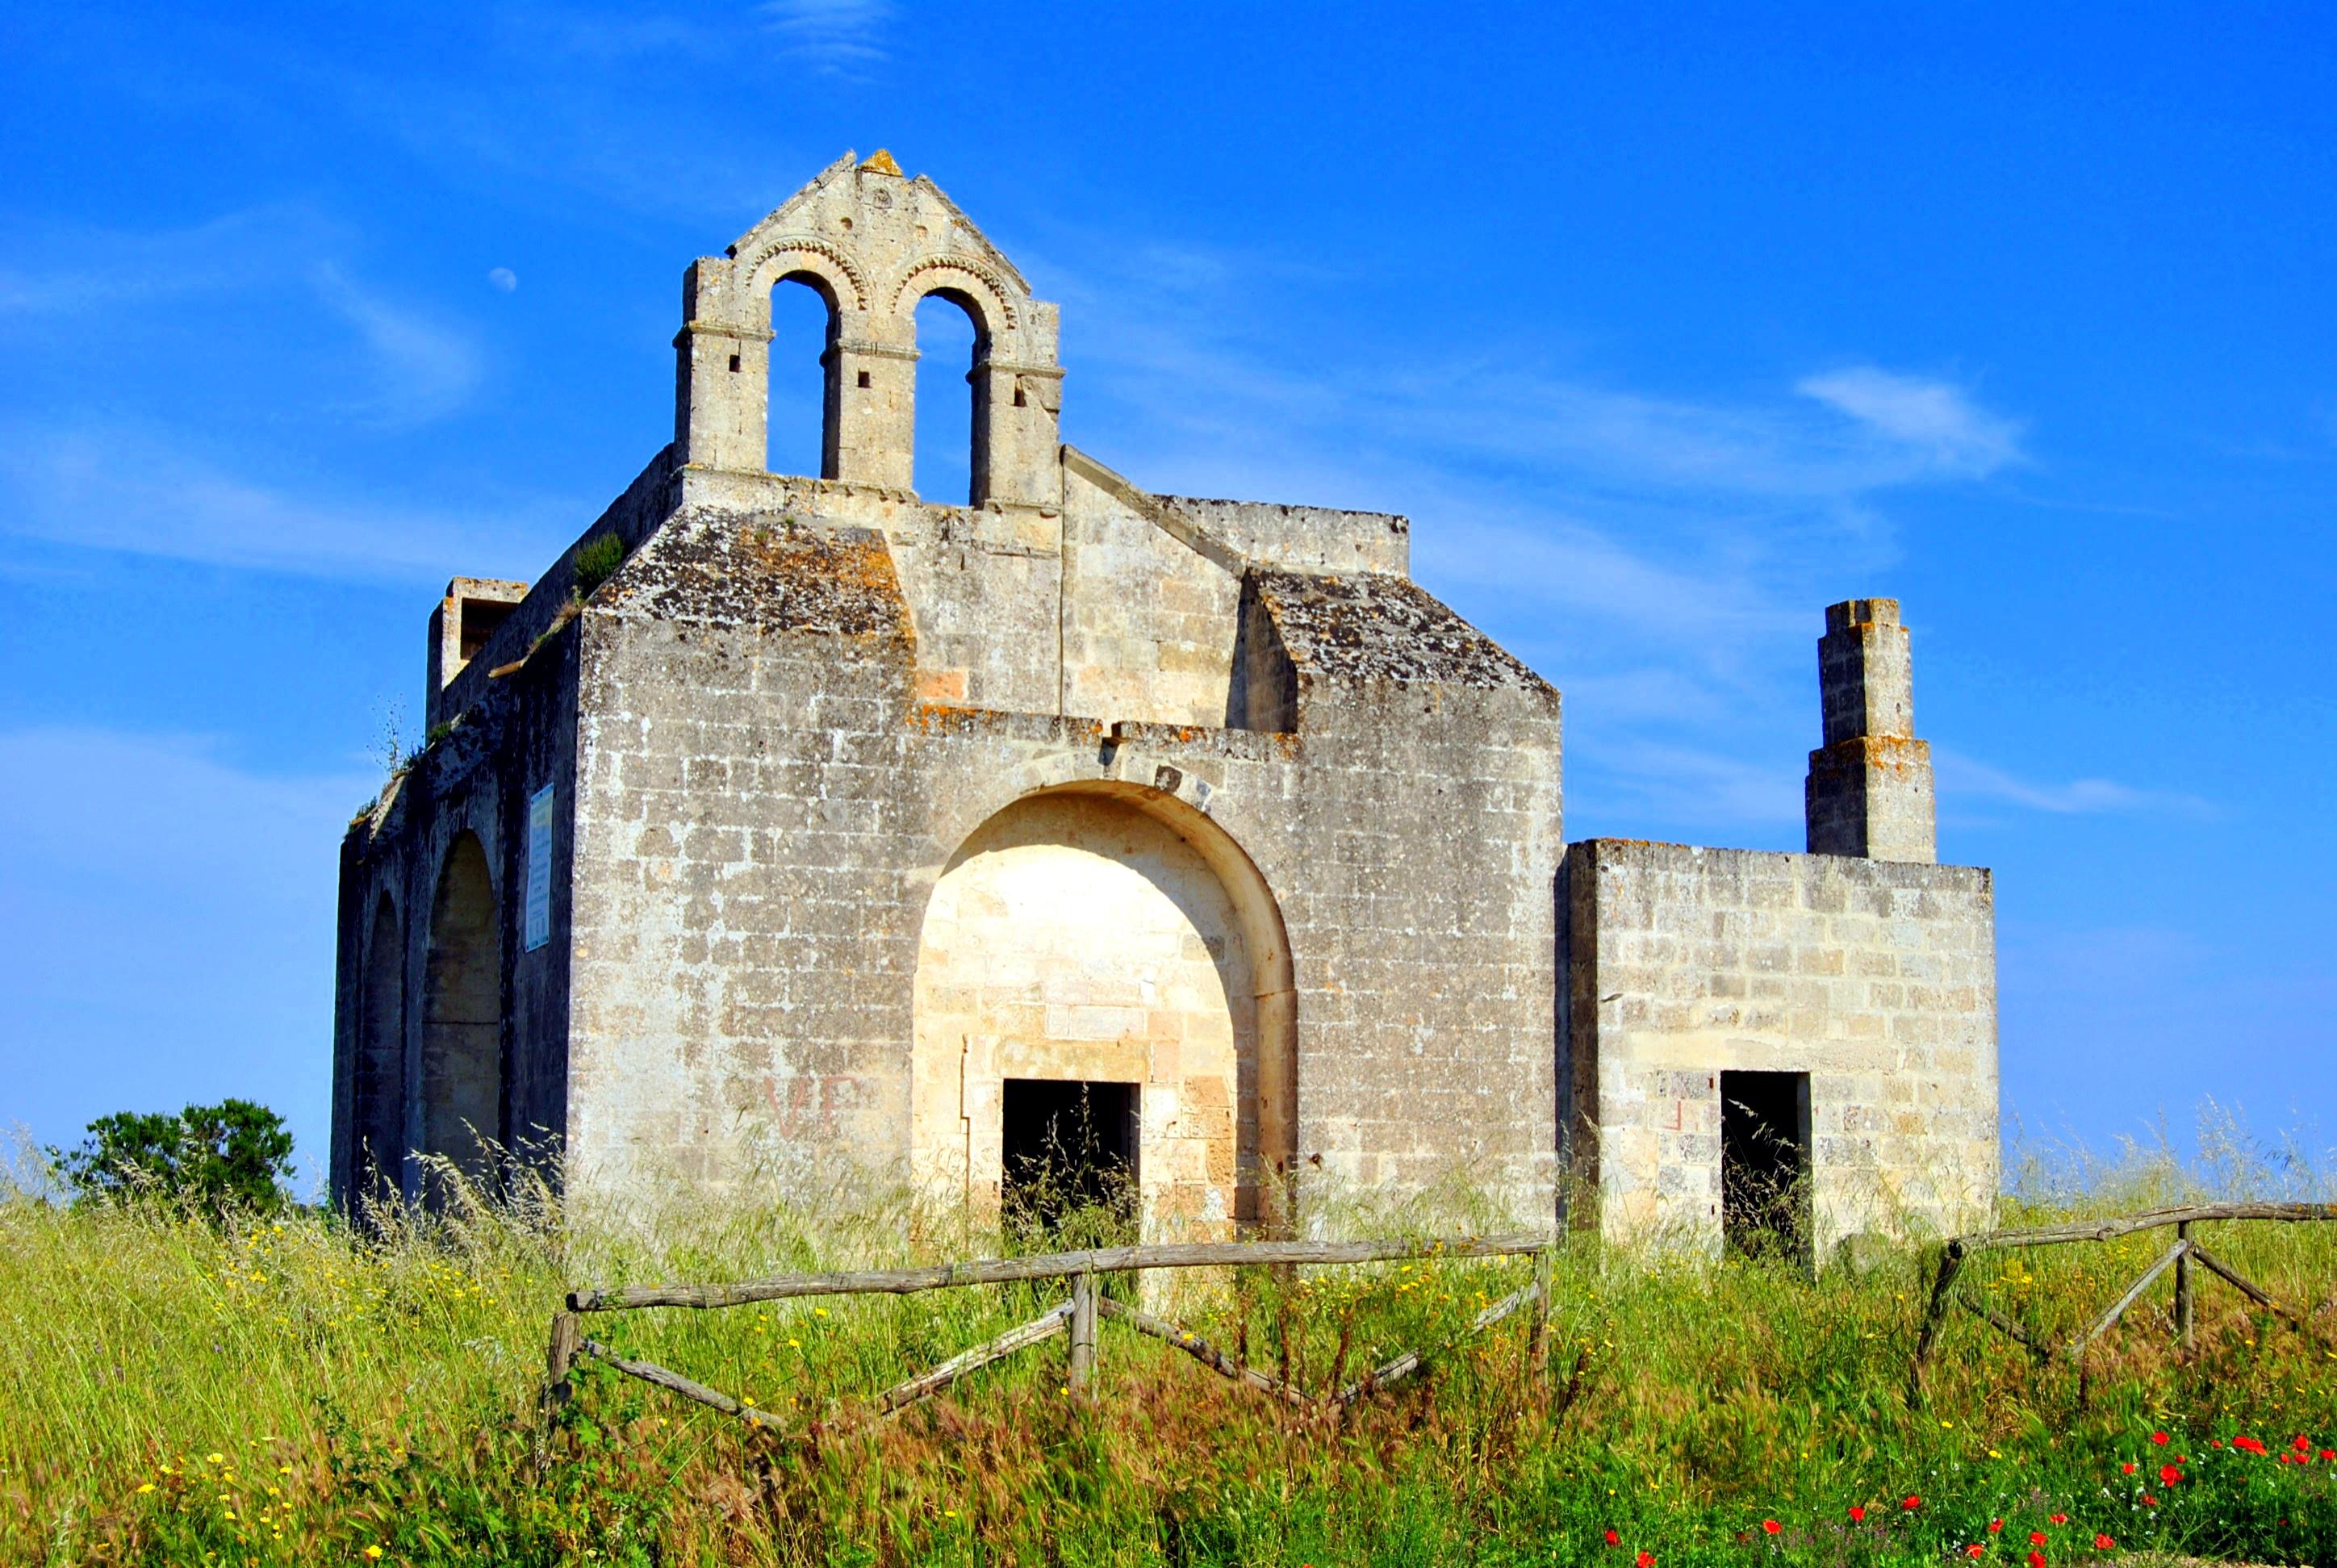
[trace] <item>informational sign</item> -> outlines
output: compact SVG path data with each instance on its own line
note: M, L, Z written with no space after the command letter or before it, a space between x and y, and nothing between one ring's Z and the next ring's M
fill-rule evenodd
M530 952L547 945L550 937L551 912L552 846L554 812L554 787L548 784L530 798L528 818L528 845L523 947Z

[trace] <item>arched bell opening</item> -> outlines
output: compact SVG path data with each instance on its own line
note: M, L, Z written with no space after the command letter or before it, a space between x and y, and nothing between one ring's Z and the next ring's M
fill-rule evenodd
M937 289L923 296L915 306L914 322L917 351L913 469L914 488L922 498L954 505L980 503L987 466L986 411L976 368L989 358L989 338L978 303L966 294L952 289Z
M769 473L836 477L843 393L836 346L840 328L840 312L831 284L816 272L797 271L784 274L771 289L764 468Z

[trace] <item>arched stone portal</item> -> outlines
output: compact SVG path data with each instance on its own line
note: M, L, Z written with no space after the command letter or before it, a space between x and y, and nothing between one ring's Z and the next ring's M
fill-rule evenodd
M1295 1019L1287 940L1271 893L1248 858L1217 823L1171 797L1129 785L1071 786L1027 796L984 822L947 863L927 907L916 974L912 1140L917 1169L935 1191L993 1204L1000 1199L1005 1085L1011 1079L1137 1085L1139 1180L1148 1237L1206 1240L1278 1212L1279 1181L1293 1155Z
M487 858L477 836L464 831L449 849L433 905L422 1036L420 1149L426 1154L443 1156L474 1181L490 1174L492 1152L485 1141L504 1142L502 1116L502 1057L500 929Z
M363 968L360 1032L353 1083L351 1191L368 1198L398 1191L406 1144L404 1124L405 1007L404 1003L405 944L395 906L386 892L377 901Z

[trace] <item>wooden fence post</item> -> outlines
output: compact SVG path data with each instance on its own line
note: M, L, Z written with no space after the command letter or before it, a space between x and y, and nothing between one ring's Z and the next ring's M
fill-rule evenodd
M582 1341L580 1315L563 1310L553 1316L547 1347L544 1385L540 1396L539 1417L533 1446L534 1468L539 1484L549 1467L551 1430L556 1413L571 1397L570 1370Z
M1944 1248L1921 1324L1911 1368L1906 1400L1911 1408L1921 1406L1927 1394L1927 1368L1934 1344L1951 1300L1951 1294L1964 1261L1965 1250L1963 1238L1951 1239Z
M569 1373L582 1341L580 1317L575 1312L562 1311L553 1315L546 1356L546 1374L542 1409L546 1419L570 1398Z
M2177 1235L2184 1250L2176 1265L2175 1300L2175 1326L2181 1349L2187 1354L2195 1348L2195 1311L2190 1250L2191 1222L2185 1220L2177 1225Z
M1096 1275L1088 1271L1074 1278L1071 1322L1068 1385L1074 1395L1086 1395L1094 1371L1097 1344Z
M1547 1371L1549 1332L1553 1269L1550 1252L1544 1250L1535 1254L1532 1287L1534 1293L1530 1339L1531 1369L1539 1376Z

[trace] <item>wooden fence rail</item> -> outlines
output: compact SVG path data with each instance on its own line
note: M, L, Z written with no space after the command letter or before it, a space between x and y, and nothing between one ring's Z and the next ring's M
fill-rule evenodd
M879 1293L904 1294L936 1289L1150 1269L1220 1266L1351 1264L1423 1257L1477 1258L1529 1254L1555 1244L1549 1233L1521 1232L1424 1243L1391 1240L1341 1242L1272 1241L1132 1246L891 1269L782 1275L719 1284L635 1286L572 1291L567 1298L569 1311L593 1312L659 1307L716 1308L808 1296Z
M2311 1327L2305 1316L2280 1303L2200 1246L2192 1235L2194 1224L2222 1221L2337 1221L2337 1204L2291 1202L2242 1202L2165 1208L2129 1215L2036 1229L1979 1233L1953 1238L1944 1247L1915 1346L1907 1394L1910 1405L1920 1403L1927 1392L1927 1372L1951 1306L1960 1306L2027 1348L2040 1365L2063 1353L2082 1368L2087 1349L2131 1309L2153 1283L2170 1269L2176 1272L2172 1317L2175 1334L2186 1352L2195 1346L2195 1293L2191 1265L2195 1262L2302 1329ZM2177 1238L2110 1306L2057 1349L2042 1333L2025 1328L1990 1307L1957 1293L1965 1262L1983 1251L2084 1242L2100 1242L2171 1226Z
M1557 1238L1543 1231L1434 1240L1275 1241L1132 1246L907 1269L785 1275L724 1283L635 1286L575 1290L553 1319L547 1354L543 1407L547 1417L570 1397L570 1373L580 1355L729 1416L768 1428L784 1426L779 1416L655 1363L623 1357L582 1333L582 1314L663 1307L711 1309L810 1296L888 1294L1054 1279L1071 1280L1071 1295L1038 1317L884 1391L858 1412L863 1418L884 1417L931 1396L981 1367L1061 1334L1071 1338L1067 1384L1077 1392L1092 1381L1100 1321L1110 1321L1170 1345L1227 1378L1294 1407L1338 1408L1413 1373L1432 1357L1430 1350L1411 1350L1354 1383L1313 1396L1292 1382L1250 1367L1188 1330L1101 1295L1101 1275L1164 1269L1351 1264L1425 1259L1472 1259L1532 1255L1538 1259L1532 1282L1480 1312L1453 1341L1478 1334L1527 1305L1533 1310L1530 1351L1537 1361L1545 1354L1550 1291L1549 1253Z

